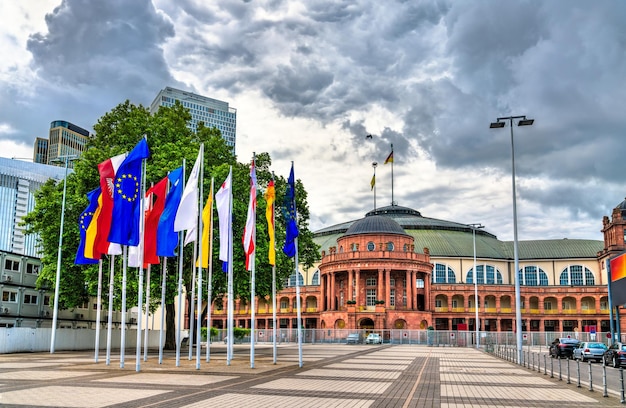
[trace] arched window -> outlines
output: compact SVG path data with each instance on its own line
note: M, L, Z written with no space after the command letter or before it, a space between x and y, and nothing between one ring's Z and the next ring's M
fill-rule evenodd
M584 286L587 285L595 285L595 279L593 273L587 268L581 265L570 265L561 272L560 277L560 285Z
M432 278L433 283L456 283L456 277L455 273L452 268L444 264L435 263L434 268L434 272Z
M524 268L519 270L518 273L520 285L529 286L548 286L548 278L546 273L540 268L536 266L525 266Z
M477 274L477 284L502 284L503 282L501 273L498 269L491 265L484 264L476 266ZM473 276L473 268L468 271L466 278L466 283L470 284L474 283Z
M319 285L319 277L320 273L319 270L316 270L312 278L312 285Z
M289 278L288 286L296 286L296 276L294 272ZM303 286L304 284L304 282L302 274L299 271L298 273L298 282L299 286Z

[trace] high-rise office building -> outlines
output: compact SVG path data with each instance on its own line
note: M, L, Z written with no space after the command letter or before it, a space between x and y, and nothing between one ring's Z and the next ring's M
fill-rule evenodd
M236 139L236 122L237 112L235 108L229 107L228 102L222 101L169 87L167 87L160 91L150 106L150 113L155 114L161 106L171 107L178 101L189 110L192 118L188 126L192 131L196 132L198 123L203 122L205 126L219 129L227 145L231 147L233 152L235 151Z
M35 142L33 160L36 163L64 166L60 157L71 156L80 156L87 148L87 144L90 138L90 132L69 122L60 120L51 122L49 133L49 139L36 138ZM69 167L72 168L72 163L68 163Z
M53 178L57 180L62 180L66 169L57 167L0 157L0 250L12 253L35 257L40 255L37 246L37 238L33 235L25 235L24 227L20 225L22 219L26 214L34 209L35 201L35 193L48 179Z

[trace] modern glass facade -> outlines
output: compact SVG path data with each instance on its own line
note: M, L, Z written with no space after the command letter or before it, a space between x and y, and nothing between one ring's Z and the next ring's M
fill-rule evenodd
M214 127L220 130L222 135L228 146L230 146L234 153L236 142L236 123L237 111L226 102L169 87L164 88L166 89L161 90L150 106L150 113L155 114L161 106L171 107L178 101L189 110L192 118L188 126L192 131L196 132L199 123L202 122L208 127Z
M32 235L24 235L24 227L19 225L26 214L34 209L35 202L34 197L35 192L50 178L62 180L65 173L64 167L57 167L5 158L0 158L0 251L2 251L34 257L39 257L40 253L37 248L37 238Z

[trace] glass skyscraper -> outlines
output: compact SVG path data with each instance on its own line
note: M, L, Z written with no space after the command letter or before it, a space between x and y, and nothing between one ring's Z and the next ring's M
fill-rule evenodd
M236 139L236 124L237 112L235 108L229 107L228 102L222 101L169 87L167 87L160 91L150 106L150 113L155 114L161 106L171 107L178 101L189 110L192 118L188 126L192 131L196 132L198 123L203 122L206 127L214 127L220 130L223 138L227 145L231 147L233 152L235 151Z

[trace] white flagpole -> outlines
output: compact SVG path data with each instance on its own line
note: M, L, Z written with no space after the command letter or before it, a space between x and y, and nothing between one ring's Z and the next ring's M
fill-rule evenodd
M197 282L197 302L196 343L196 369L200 370L201 344L202 296L202 263L203 251L201 239L202 235L203 184L204 162L204 144L201 144L200 148L201 152L200 172L199 183L199 199L197 204L199 208L197 220L196 237L196 247L199 248ZM192 267L195 265L192 261Z
M121 323L120 346L120 368L124 368L125 358L125 341L126 333L125 329L126 319L126 297L127 275L127 271L128 249L127 245L123 245L123 260L122 265L123 269L122 282L122 304Z
M151 264L148 264L146 276L146 289L145 312L145 321L144 344L144 348L143 361L147 361L148 357L148 351L149 329L148 323L149 319L149 310L151 290L150 284L151 272Z
M179 271L178 280L178 288L177 292L178 296L177 327L176 332L176 366L179 367L180 365L181 330L182 318L182 293L183 271L183 247L184 249L182 232L179 232L179 250L178 273ZM182 185L183 191L185 186L185 159L183 159L183 170Z
M230 365L233 358L233 346L234 338L233 340L234 332L233 328L234 320L234 311L233 288L233 243L232 220L232 210L233 206L232 199L232 176L231 177L231 184L229 194L229 215L228 244L228 312L228 325L227 330L228 334L227 355L227 365ZM232 165L230 167L230 174L232 175Z
M103 263L100 257L99 264L98 278L97 299L96 324L95 341L95 353L94 357L95 363L98 363L99 352L100 336L101 307L102 303L101 301L102 289L102 271Z
M277 321L277 314L276 309L277 305L276 294L276 267L274 264L272 267L272 323L273 331L272 329L273 339L273 364L277 364L277 342L276 338L277 334L277 329L276 325Z
M161 300L161 319L159 337L159 364L162 364L163 360L163 352L164 344L163 337L164 333L165 317L165 311L166 307L165 303L166 291L166 285L167 263L167 257L163 257L162 274Z
M210 339L211 321L212 290L212 271L213 235L213 215L212 204L211 207L210 213L209 234L209 245L208 268L207 291L207 336L206 359L207 364L210 360L210 347L211 343ZM210 193L212 196L214 189L214 176L211 179L211 186ZM213 197L210 198L213 200Z
M253 198L250 194L250 200L254 200L254 206L252 202L249 205L253 206L251 215L253 228L253 235L252 237L254 248L250 261L251 265L251 329L250 352L250 364L251 368L255 368L255 320L256 316L255 309L255 266L256 244L256 185L253 186L252 183L256 183L256 180L251 180L252 182L250 188L254 188L255 197ZM252 165L255 171L256 172L255 165L255 153L253 153L253 160ZM256 173L255 174L256 179Z
M138 278L138 294L137 317L136 348L136 370L137 372L141 371L141 344L143 305L143 295L144 273L143 263L144 259L145 233L145 211L148 206L145 196L145 190L146 166L145 159L142 159L142 166L141 195L142 199L140 200L139 233L139 255Z
M303 367L302 348L302 339L301 308L300 287L299 283L298 260L298 239L297 236L294 240L295 250L295 265L296 287L296 293L297 315L297 328L298 332L297 336L298 340L299 366L299 367ZM294 205L294 212L295 210L295 203Z
M191 266L192 274L191 280L192 286L191 290L189 294L189 301L188 308L186 308L189 312L188 323L189 327L188 344L188 360L192 361L193 354L193 350L195 342L195 321L194 316L195 304L196 276L195 259L197 259L197 247L196 242L194 242L193 249L192 268Z
M111 341L112 329L113 321L112 323L113 307L113 302L114 280L114 261L115 255L110 255L110 265L109 288L109 292L108 297L109 301L108 306L108 316L107 339L106 362L106 366L110 365L111 349Z

